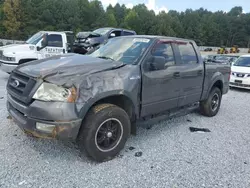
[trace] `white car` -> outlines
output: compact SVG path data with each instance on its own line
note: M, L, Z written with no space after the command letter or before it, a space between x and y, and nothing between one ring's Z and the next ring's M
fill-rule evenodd
M230 87L234 87L241 88L250 89L250 55L244 55L240 57L239 57L236 62L232 65L231 69L230 82Z

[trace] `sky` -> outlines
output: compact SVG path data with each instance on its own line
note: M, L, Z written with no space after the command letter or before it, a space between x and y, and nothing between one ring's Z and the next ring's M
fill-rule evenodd
M164 10L165 11L171 10L184 11L188 8L194 9L198 9L201 7L210 11L214 11L221 10L226 12L230 11L231 8L237 6L242 6L243 8L243 12L246 13L250 12L250 0L101 0L104 6L105 7L106 7L110 4L114 6L116 3L125 4L127 8L132 8L133 6L138 4L143 3L149 8L147 9L153 10L157 13Z

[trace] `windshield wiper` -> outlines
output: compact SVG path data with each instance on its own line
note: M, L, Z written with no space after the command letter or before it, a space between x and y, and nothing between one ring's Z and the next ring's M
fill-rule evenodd
M116 61L110 57L104 56L99 56L96 58L108 59L114 61Z

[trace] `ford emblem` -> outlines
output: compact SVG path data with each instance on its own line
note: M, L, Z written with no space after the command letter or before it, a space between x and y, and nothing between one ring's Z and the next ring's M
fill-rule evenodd
M15 87L18 87L20 84L21 83L17 80L16 79L13 83L14 88Z

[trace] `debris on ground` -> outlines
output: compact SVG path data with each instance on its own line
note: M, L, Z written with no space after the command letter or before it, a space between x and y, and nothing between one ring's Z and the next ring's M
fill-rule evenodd
M4 97L0 97L0 99L4 99Z
M187 122L193 122L189 119L187 119Z
M201 128L189 127L189 130L192 132L211 132L209 129L205 128Z
M135 149L136 148L132 146L128 148L130 149L129 150L131 151Z
M11 119L13 118L9 115L8 117L7 115L7 119Z
M136 152L135 155L135 157L141 157L142 156L142 152Z

